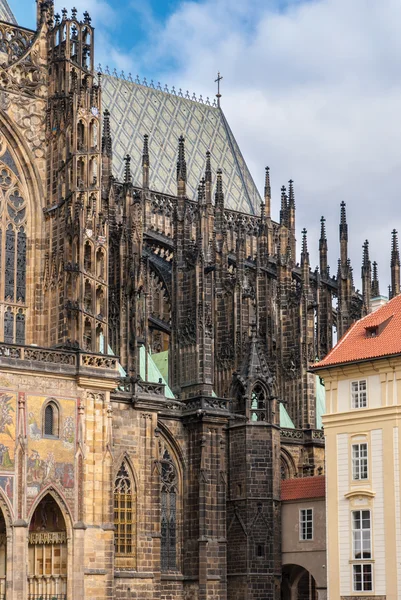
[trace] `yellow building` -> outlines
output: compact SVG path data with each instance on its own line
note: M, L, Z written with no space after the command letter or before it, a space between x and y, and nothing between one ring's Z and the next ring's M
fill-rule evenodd
M328 591L329 600L365 597L394 600L401 597L400 443L401 411L401 296L397 296L373 313L356 322L325 359L313 366L313 371L324 379L326 390L326 414L324 421L326 444Z

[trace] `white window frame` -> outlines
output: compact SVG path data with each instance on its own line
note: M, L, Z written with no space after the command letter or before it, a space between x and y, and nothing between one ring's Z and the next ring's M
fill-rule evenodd
M351 447L352 471L352 480L356 481L369 480L368 457L368 442L359 442L357 443L353 443Z
M372 592L374 589L372 551L372 514L370 510L363 509L351 511L352 545L352 556L353 560L352 569L352 582L354 592ZM360 576L360 588L356 584L356 577ZM356 516L359 515L359 526L356 526ZM370 576L370 584L367 576L366 581L364 575ZM368 520L368 528L366 525Z
M351 405L352 409L358 409L367 408L368 404L367 391L367 379L351 381Z
M300 508L299 511L299 540L303 542L313 541L314 528L313 517L313 508ZM310 523L310 533L308 530L308 526Z

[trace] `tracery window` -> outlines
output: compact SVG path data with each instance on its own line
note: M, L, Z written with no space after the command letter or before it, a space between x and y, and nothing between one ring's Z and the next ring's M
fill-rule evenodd
M136 496L134 483L125 460L123 461L116 478L114 492L114 512L115 538L115 554L117 567L136 567Z
M25 344L26 288L27 239L26 235L27 219L27 207L26 196L15 161L7 147L4 138L0 137L0 292L0 303L4 305L2 312L4 319L0 327L0 336L7 343Z
M266 421L266 397L264 388L260 384L256 384L252 390L251 401L251 421Z
M177 470L172 458L167 449L165 449L161 463L161 571L177 570L177 499L178 481Z

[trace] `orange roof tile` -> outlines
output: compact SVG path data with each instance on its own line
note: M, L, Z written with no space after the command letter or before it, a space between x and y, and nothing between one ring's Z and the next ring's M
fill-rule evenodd
M310 366L313 370L342 364L401 354L401 296L400 294L374 312L354 323L324 359ZM372 335L376 327L378 332Z
M315 476L311 477L298 478L283 480L281 483L281 500L296 500L317 498L321 498L325 497L325 476Z

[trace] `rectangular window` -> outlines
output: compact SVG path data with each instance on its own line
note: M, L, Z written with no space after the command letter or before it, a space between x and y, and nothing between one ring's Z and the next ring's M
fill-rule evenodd
M353 564L353 583L355 592L360 591L373 591L372 564L368 564Z
M367 443L352 444L352 462L353 480L363 480L368 479L368 448Z
M363 563L363 560L372 559L371 536L371 514L369 510L352 511L353 556L353 560L362 561L353 565L353 581L354 591L373 591L373 567L371 563Z
M363 408L367 407L367 384L366 380L361 380L359 381L355 381L351 383L352 408L356 409Z
M308 541L313 539L313 508L307 509L300 509L300 541Z

